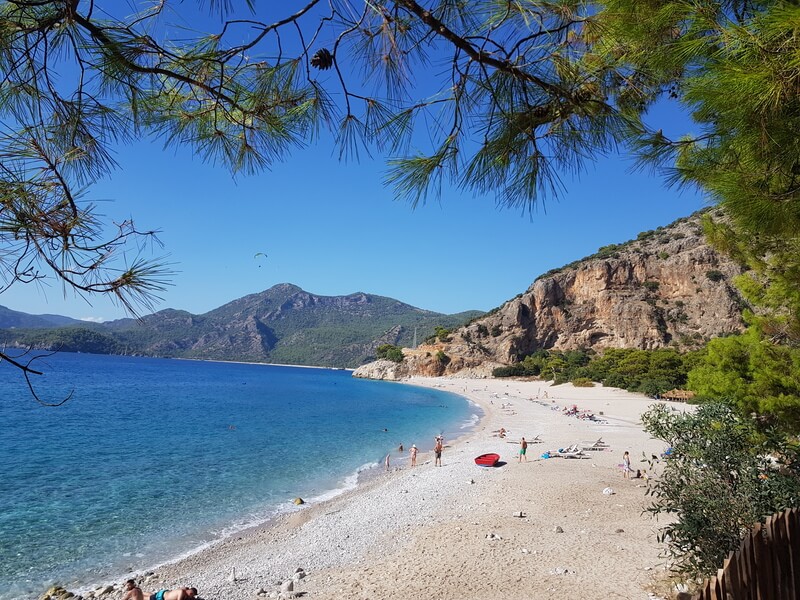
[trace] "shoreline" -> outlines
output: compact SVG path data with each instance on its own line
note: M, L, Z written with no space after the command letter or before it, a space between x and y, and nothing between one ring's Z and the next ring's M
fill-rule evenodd
M642 481L624 480L617 466L623 451L629 450L635 462L640 453L659 453L664 446L643 432L637 418L654 400L612 388L575 388L571 385L551 386L550 382L416 377L399 382L457 393L484 412L476 425L445 444L442 469L434 467L432 453L421 449L416 469L406 462L386 473L378 469L359 477L355 487L323 501L310 504L238 532L188 556L159 565L141 584L149 594L163 587L196 586L204 599L230 600L277 597L281 586L299 567L308 576L296 582L294 589L313 599L344 598L510 598L577 598L645 597L665 572L654 534L659 524L640 513L646 501ZM543 451L602 438L612 450L592 452L583 460L539 458ZM581 421L550 409L574 404L600 414L601 422ZM474 456L490 451L500 453L504 466L480 469L471 461ZM543 443L530 444L526 462L517 463L517 442L522 435L529 439L539 436ZM494 433L501 426L509 430L505 440ZM601 493L607 486L615 489L613 496ZM120 597L118 586L110 597Z

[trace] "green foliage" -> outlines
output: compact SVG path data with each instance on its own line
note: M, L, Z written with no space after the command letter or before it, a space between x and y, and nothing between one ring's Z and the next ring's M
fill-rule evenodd
M586 377L576 377L570 382L576 387L593 387L594 383L590 379Z
M765 430L748 416L742 416L724 404L714 403L699 406L696 412L674 412L663 405L655 405L641 417L647 432L672 448L671 453L658 477L651 481L648 493L653 499L647 510L654 515L669 515L669 523L660 529L659 539L666 544L676 570L690 576L706 576L714 573L729 552L738 548L742 533L774 512L800 505L800 479L798 446L770 429Z
M399 363L405 359L401 348L397 346L389 344L384 344L377 347L376 352L377 359L384 359Z
M664 251L660 251L658 254L658 256L661 260L665 260L670 257L669 253L668 253Z
M746 301L758 310L748 315L748 320L761 331L763 336L774 343L800 345L800 258L800 237L790 237L764 234L742 236L742 232L720 219L715 220L709 215L703 222L707 237L712 245L720 251L728 254L748 269L745 273L735 278L734 282Z
M650 351L634 349L608 349L600 356L590 362L586 369L588 377L595 381L600 381L604 385L644 393L651 396L655 396L670 389L683 387L689 370L694 363L694 353L681 354L677 350L665 348Z
M751 327L745 334L712 339L701 354L699 362L688 374L688 387L704 398L717 399L730 399L744 414L756 413L790 434L800 433L800 348L773 344L764 341L757 328Z
M519 377L526 376L525 367L521 363L517 363L509 366L495 368L492 372L493 377L501 378L508 377Z
M100 354L114 354L121 353L124 348L112 337L100 332L80 327L68 327L64 328L41 330L33 330L26 332L21 332L15 338L15 345L47 350L70 352L82 352ZM11 337L7 333L6 337Z
M501 335L502 333L502 328L498 325L494 325L491 330L491 334L493 337L497 337Z
M451 332L450 330L440 326L436 326L434 329L435 333L434 334L435 338L438 338L438 340L445 343L451 340L450 336Z
M655 292L659 290L660 284L658 281L643 281L642 285L646 290L650 292Z
M717 270L710 270L706 272L707 279L714 282L718 282L724 279L724 274Z
M439 365L443 367L450 363L452 359L443 351L439 350L435 355L435 359Z
M617 258L621 246L617 244L609 244L611 245L602 246L595 255L591 256L594 258L604 259L609 258Z
M600 356L585 350L565 351L539 350L513 365L495 369L492 374L496 377L539 377L553 380L555 384L578 381L585 382L598 381L609 387L617 387L654 396L674 388L684 387L689 370L697 364L698 352L680 353L672 348L651 350L625 349L608 349Z

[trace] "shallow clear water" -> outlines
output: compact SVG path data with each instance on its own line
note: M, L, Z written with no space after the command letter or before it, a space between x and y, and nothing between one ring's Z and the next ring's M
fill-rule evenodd
M0 600L38 596L53 582L75 587L116 578L130 569L140 570L190 551L231 532L291 508L294 497L319 498L353 484L357 470L380 462L389 451L399 461L398 444L430 447L434 435L442 431L451 438L474 422L478 409L457 396L445 392L390 383L355 379L346 371L62 353L48 358L37 387L46 400L56 400L74 389L74 397L61 408L42 407L31 398L18 371L0 364Z

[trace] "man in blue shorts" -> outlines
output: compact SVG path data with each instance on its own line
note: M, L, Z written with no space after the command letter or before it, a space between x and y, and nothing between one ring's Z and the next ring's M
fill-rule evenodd
M197 597L197 589L193 587L192 588L182 587L183 588L172 590L167 590L163 589L146 597L149 600L189 600Z

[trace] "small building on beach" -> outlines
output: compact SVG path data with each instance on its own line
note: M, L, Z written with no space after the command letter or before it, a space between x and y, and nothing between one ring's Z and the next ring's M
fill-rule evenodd
M660 395L661 399L685 402L691 399L695 396L694 392L687 390L673 389Z

